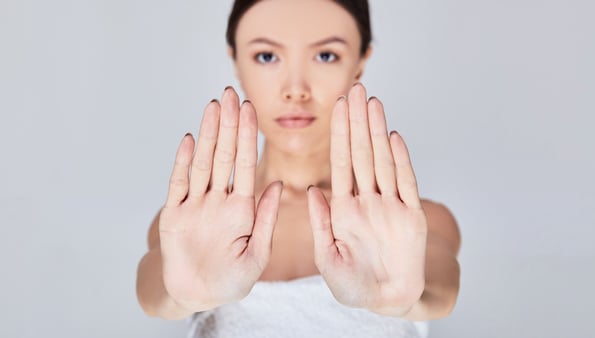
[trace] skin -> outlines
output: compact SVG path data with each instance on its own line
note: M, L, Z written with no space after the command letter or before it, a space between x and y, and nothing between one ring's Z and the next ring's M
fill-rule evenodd
M320 273L339 303L384 314L420 320L444 317L454 308L459 286L459 267L456 258L460 245L460 236L456 222L446 207L419 197L414 173L405 143L398 133L387 133L384 109L379 99L368 99L364 86L358 82L370 53L359 55L360 39L356 24L350 14L331 1L316 0L300 1L260 1L245 13L238 26L234 64L237 77L249 101L240 104L236 91L227 87L220 100L207 104L196 144L191 134L184 137L178 150L165 205L155 219L149 233L149 251L139 264L137 286L139 302L149 315L175 319L242 299L257 281L287 280ZM283 129L274 121L279 116L297 111L311 113L316 119L309 127L298 129ZM257 162L256 143L257 128L266 136L262 159ZM227 187L233 169L233 186Z

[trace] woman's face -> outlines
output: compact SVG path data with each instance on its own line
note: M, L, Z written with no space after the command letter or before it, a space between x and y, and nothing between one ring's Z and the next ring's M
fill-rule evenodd
M246 96L254 105L257 113L259 128L267 140L267 145L282 151L306 156L328 149L329 143L331 109L339 97L346 94L362 73L366 57L360 57L360 37L355 20L349 13L333 1L323 0L269 0L258 2L246 12L240 20L236 33L236 49L235 68L238 79Z

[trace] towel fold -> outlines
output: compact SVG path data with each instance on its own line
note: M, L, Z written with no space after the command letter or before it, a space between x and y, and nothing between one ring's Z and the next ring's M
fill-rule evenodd
M257 282L248 296L239 302L222 306L216 309L195 314L189 318L190 329L187 338L244 337L256 337L260 338L275 337L305 337L309 338L324 337L381 337L404 338L427 338L428 322L413 322L398 318L378 315L367 310L350 308L342 305L336 301L321 276L317 275L288 281L264 282Z

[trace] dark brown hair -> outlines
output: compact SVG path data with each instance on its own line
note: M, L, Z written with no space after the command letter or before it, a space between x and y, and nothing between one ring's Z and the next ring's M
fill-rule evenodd
M357 24L361 39L360 54L361 56L365 55L371 41L372 37L368 1L366 0L334 0L334 2L338 4L351 14ZM232 48L234 58L236 53L236 44L235 37L238 24L244 13L260 0L235 0L230 14L228 20L226 35L227 44Z

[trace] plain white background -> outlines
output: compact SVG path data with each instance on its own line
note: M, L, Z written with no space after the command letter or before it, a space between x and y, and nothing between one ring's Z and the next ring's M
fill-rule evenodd
M136 266L146 249L146 233L151 219L164 200L175 150L185 131L197 132L203 106L230 84L237 85L225 49L224 32L231 1L79 0L0 0L0 8L0 288L0 337L183 337L187 324L146 317L136 302L135 287ZM375 51L363 79L370 93L385 103L390 126L402 132L409 145L423 196L446 203L456 215L463 233L461 294L451 317L431 323L431 337L585 337L592 334L595 272L594 154L595 90L594 2L589 0L505 0L391 1L371 0Z

